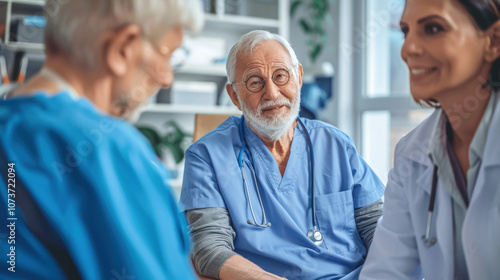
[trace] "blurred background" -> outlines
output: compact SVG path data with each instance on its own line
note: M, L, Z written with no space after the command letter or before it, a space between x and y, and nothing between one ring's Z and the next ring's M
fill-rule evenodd
M174 55L174 63L179 66L175 73L175 82L171 88L163 89L141 108L130 122L134 125L149 139L158 155L171 172L171 185L178 193L181 189L185 149L192 143L196 120L207 114L241 114L228 98L225 88L227 82L225 68L226 56L231 46L246 32L257 29L262 29L279 34L289 40L304 68L305 76L302 91L301 115L308 118L316 118L335 125L353 138L359 152L386 184L389 169L393 166L393 155L396 142L430 114L430 110L420 108L409 95L408 71L399 54L404 39L399 27L399 22L404 6L404 0L199 0L205 5L205 27L201 33L194 35L187 33L183 45ZM43 30L45 23L43 10L44 0L0 0L0 69L2 77L1 93L39 72L44 60L43 45Z

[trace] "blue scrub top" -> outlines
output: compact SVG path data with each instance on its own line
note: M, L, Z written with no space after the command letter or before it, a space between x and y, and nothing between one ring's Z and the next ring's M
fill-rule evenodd
M0 102L0 220L4 221L0 229L0 279L196 279L190 264L188 254L187 224L184 217L180 215L171 191L165 182L167 174L144 137L135 129L121 120L101 114L85 99L74 100L67 92L50 96L40 93L33 96L15 98ZM7 236L11 236L11 231L5 226L8 212L7 183L8 170L7 163L15 163L15 243L8 244ZM12 266L7 262L10 246L15 246L15 274L7 269Z
M320 246L315 245L306 235L312 228L309 181L310 177L310 162L306 136L300 125L295 128L291 151L285 173L282 177L275 159L259 137L244 124L244 133L253 158L253 164L250 163L248 156L244 156L245 170L254 211L258 222L262 223L262 213L251 174L255 171L268 221L273 225L269 228L258 228L247 223L248 218L253 221L237 159L242 145L238 132L242 118L233 116L191 146L187 151L184 178L181 196L181 210L214 207L223 207L228 209L236 233L235 244L235 252L255 263L265 270L289 279L357 279L367 251L357 231L354 216L354 209L369 205L382 197L385 188L378 178L358 154L350 138L345 134L334 127L324 122L302 119L310 135L314 149L315 163L316 207L319 227L324 236L324 243Z

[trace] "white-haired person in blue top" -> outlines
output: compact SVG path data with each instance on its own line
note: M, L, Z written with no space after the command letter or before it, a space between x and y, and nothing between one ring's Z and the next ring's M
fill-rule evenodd
M303 71L289 43L280 36L264 31L252 31L241 38L230 51L227 63L228 83L226 88L233 102L243 113L243 117L232 117L192 145L188 150L181 199L182 210L186 211L193 242L193 256L196 268L200 274L208 277L222 279L357 279L367 253L377 220L381 213L381 197L385 187L358 154L350 138L334 127L323 122L298 118Z
M5 100L0 101L0 209L0 217L15 224L10 228L2 226L0 248L2 262L0 272L0 279L196 279L189 258L186 217L181 217L170 189L166 184L167 174L144 137L134 128L119 118L128 115L161 87L169 87L173 79L171 60L172 53L181 45L184 27L199 31L203 23L203 14L198 0L46 0L45 60L42 70L26 83L8 93ZM6 236L16 237L7 241ZM6 210L14 205L12 212Z

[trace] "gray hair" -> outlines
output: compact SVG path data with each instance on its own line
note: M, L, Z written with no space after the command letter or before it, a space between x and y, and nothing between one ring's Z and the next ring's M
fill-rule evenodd
M297 67L299 62L295 53L288 41L278 34L274 34L264 30L255 30L248 33L242 36L239 40L231 49L228 55L226 66L226 68L229 84L234 82L235 75L237 59L237 55L241 52L245 54L251 54L256 47L264 42L269 40L273 40L281 44L288 52L294 66L294 72L297 77Z
M182 26L196 32L202 28L203 22L203 15L200 0L47 0L45 8L46 18L45 37L54 43L80 62L92 67L97 65L97 38L106 32L128 24L137 24L141 29L146 39L154 42L160 39L176 26Z

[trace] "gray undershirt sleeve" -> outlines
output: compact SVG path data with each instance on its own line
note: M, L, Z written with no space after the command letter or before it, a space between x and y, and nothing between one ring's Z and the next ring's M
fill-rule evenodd
M355 220L358 232L365 245L368 251L371 244L378 220L382 215L383 201L380 199L375 202L369 205L356 209L355 210Z
M234 239L236 234L232 227L230 216L225 208L201 208L186 211L186 216L190 226L191 236L193 246L192 251L196 270L203 276L216 279L219 279L218 275L221 267L231 256L236 255L234 251ZM367 248L370 246L378 220L382 214L383 201L379 200L369 205L355 209L355 220L359 234L364 243Z
M192 242L192 253L195 267L200 275L211 278L219 279L219 273L221 266L232 256L237 254L234 251L234 239L236 234L232 227L230 216L225 208L200 208L186 211L186 217L188 221L190 229Z

